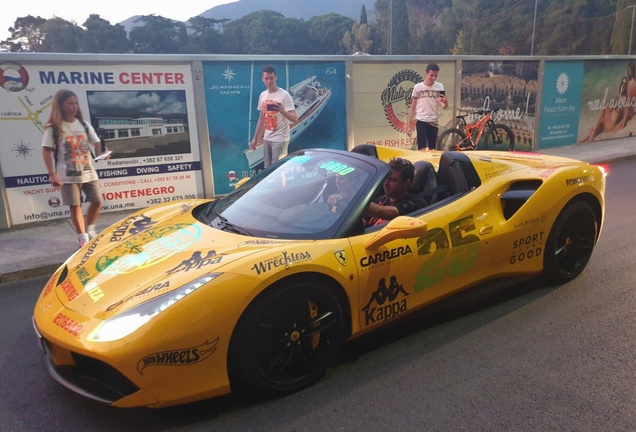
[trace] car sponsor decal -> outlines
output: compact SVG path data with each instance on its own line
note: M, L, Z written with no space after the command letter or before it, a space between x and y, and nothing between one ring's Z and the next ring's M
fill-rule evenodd
M334 252L334 255L336 259L343 267L348 265L348 258L346 252L341 249Z
M250 240L248 241L242 242L237 245L237 247L256 246L266 246L274 244L281 244L288 243L288 241L272 240Z
M217 255L215 249L207 252L206 256L202 257L201 251L194 252L190 258L182 261L179 265L165 272L169 275L182 271L187 272L193 269L199 269L206 266L220 263L222 261L223 255Z
M65 281L61 283L60 287L62 291L66 297L68 301L72 301L78 297L79 296L79 292L78 291L73 284L70 279L66 279Z
M86 284L85 290L88 294L91 299L94 303L101 299L103 296L104 298L104 293L101 289L96 283L92 282L87 285Z
M566 179L566 186L577 186L581 185L586 182L593 182L594 180L594 176L590 175L586 176L583 176L574 178Z
M501 163L496 164L485 166L482 170L484 178L488 178L487 179L496 177L512 172L511 166Z
M517 229L523 228L527 226L539 223L543 223L544 222L546 218L546 214L542 213L541 215L534 217L519 223L514 224L514 228Z
M106 311L110 311L115 308L124 304L131 300L136 299L136 298L156 291L159 291L170 288L170 281L164 281L166 282L161 282L145 288L142 290L133 294L133 295L123 299L107 307Z
M58 313L53 320L53 324L59 327L65 331L75 336L78 336L84 328L84 326L71 318L62 313Z
M379 280L378 288L373 292L368 302L362 309L364 316L364 325L371 325L391 319L407 311L407 298L410 294L405 290L402 284L398 283L396 276L391 276L389 284L387 287L385 277Z
M148 228L141 235L122 242L98 258L94 269L90 269L85 266L80 266L75 270L83 285L88 285L90 281L101 273L109 275L116 275L130 273L136 270L146 268L159 263L186 249L200 240L202 232L200 226L188 224L176 224L154 228Z
M544 240L544 232L540 231L517 239L513 241L512 249L513 249L510 259L510 264L514 264L542 256Z
M360 266L364 268L364 267L368 267L382 264L386 262L393 261L404 257L408 255L412 255L412 251L410 246L406 245L375 253L375 254L366 256L360 259Z
M201 345L189 348L166 351L159 352L148 355L141 359L137 364L137 370L140 375L143 375L143 371L148 367L157 366L183 366L195 364L203 361L207 359L216 351L219 339L218 337L211 342L207 341Z
M472 269L479 255L480 245L480 238L471 232L476 231L473 214L451 222L448 227L449 234L442 228L432 228L417 240L418 256L430 255L415 277L414 292L419 292L442 282L447 276L452 277L459 276L466 273Z
M101 234L96 237L95 237L94 241L90 244L82 258L78 266L80 266L84 265L93 254L98 244L104 236L105 235Z
M310 260L311 256L308 251L302 252L294 252L292 253L283 251L280 255L260 261L252 266L251 270L255 271L257 275L259 275L270 271L273 269L281 268L288 269L292 264L304 261Z
M122 240L126 235L135 235L157 223L153 221L148 217L142 214L142 215L126 219L118 226L115 229L111 234L110 242L118 242Z
M53 275L49 280L43 291L42 296L42 298L46 297L52 290L55 285L55 282L59 276L57 275Z

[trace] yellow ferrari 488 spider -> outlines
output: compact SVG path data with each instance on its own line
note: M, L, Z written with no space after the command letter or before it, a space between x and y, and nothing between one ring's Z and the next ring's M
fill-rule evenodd
M49 373L66 387L92 399L118 407L163 407L218 396L240 387L281 394L298 391L321 379L345 342L380 327L436 301L486 281L517 276L541 276L561 284L582 273L599 238L604 217L605 174L601 168L583 162L537 154L506 152L420 152L362 145L350 152L320 149L298 151L265 170L220 199L171 202L141 210L110 227L69 258L49 279L34 308L34 322ZM407 192L420 207L387 221L369 224L364 219L371 202L384 193L383 186L392 173L388 162L396 158L412 162L415 173ZM340 190L347 183L347 194Z

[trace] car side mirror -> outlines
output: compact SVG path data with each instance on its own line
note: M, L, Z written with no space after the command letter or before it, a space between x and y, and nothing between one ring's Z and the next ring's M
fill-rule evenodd
M391 241L398 239L408 239L423 236L427 231L427 223L416 218L405 216L399 216L389 222L387 225L377 232L375 236L365 243L365 249L374 250Z

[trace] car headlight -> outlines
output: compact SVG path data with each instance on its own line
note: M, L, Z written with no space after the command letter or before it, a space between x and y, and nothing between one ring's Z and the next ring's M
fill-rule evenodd
M149 321L154 317L195 291L202 286L219 276L222 273L209 273L181 287L143 303L103 321L88 336L87 340L97 342L108 342L120 339L130 334Z

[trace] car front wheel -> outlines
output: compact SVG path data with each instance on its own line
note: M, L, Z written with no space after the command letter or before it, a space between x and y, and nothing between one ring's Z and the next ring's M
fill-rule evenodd
M230 347L229 369L233 387L246 385L253 389L267 393L290 393L312 385L323 377L327 368L333 362L343 341L343 316L342 307L337 297L331 290L316 283L306 282L293 282L288 285L275 287L256 299L247 310L238 325Z

